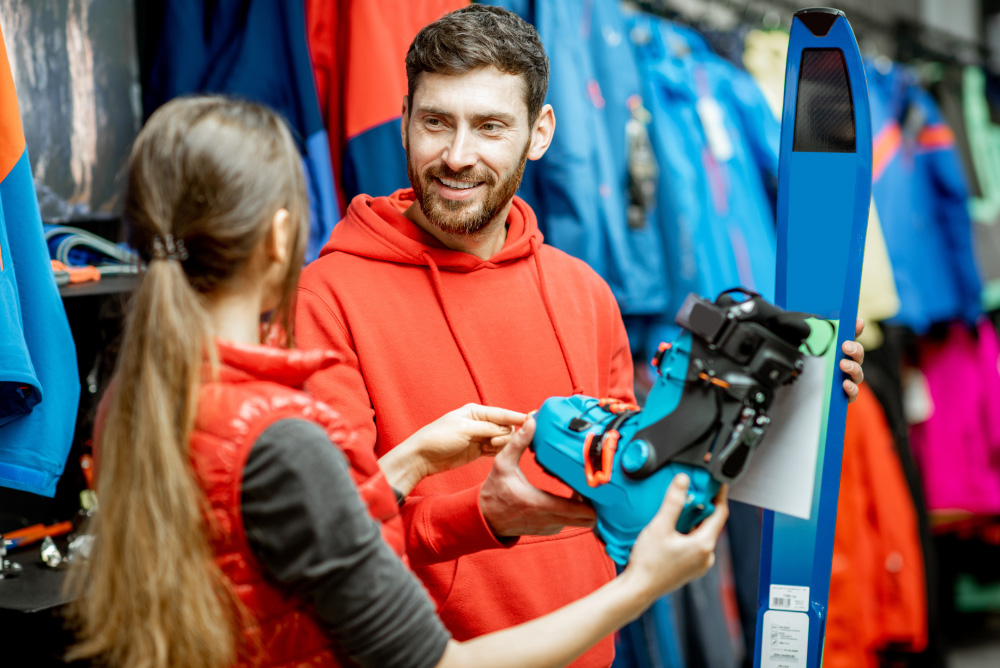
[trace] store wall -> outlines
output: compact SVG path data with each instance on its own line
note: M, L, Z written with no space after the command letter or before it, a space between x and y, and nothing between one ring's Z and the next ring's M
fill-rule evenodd
M920 15L924 24L955 35L960 38L973 41L981 41L980 26L980 0L920 0Z

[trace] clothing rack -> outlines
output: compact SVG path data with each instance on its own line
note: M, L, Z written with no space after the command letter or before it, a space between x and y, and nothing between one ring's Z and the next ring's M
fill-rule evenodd
M982 40L971 40L910 18L886 19L856 7L844 10L864 50L875 51L901 62L921 59L989 67L991 51ZM730 29L739 24L756 25L765 29L790 28L792 14L806 4L800 0L629 0L631 4L647 12L682 22L698 29Z

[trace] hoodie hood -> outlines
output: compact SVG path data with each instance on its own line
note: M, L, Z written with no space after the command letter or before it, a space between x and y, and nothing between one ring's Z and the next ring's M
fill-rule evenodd
M413 189L402 189L387 197L356 196L350 203L345 217L334 229L329 240L320 253L321 256L337 251L384 261L427 266L430 261L442 269L463 272L489 267L531 256L543 241L534 213L523 200L514 196L507 220L508 228L506 240L501 250L487 261L470 254L449 249L404 216L403 212L416 201Z
M507 218L507 236L503 248L487 261L470 254L449 249L404 216L403 212L416 200L412 189L397 190L391 196L375 198L362 194L352 200L344 220L335 227L330 239L321 252L321 256L337 251L376 260L427 267L434 294L479 395L480 403L489 404L489 397L467 346L460 335L441 276L442 271L465 273L502 266L526 258L533 259L543 303L572 383L574 395L583 391L570 359L563 333L556 319L538 250L543 240L533 211L524 201L515 196Z

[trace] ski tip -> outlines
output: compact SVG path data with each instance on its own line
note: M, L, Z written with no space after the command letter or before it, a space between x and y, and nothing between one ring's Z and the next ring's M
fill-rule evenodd
M825 37L829 32L838 17L846 17L843 11L834 8L824 7L811 7L799 10L794 14L810 31L815 37Z

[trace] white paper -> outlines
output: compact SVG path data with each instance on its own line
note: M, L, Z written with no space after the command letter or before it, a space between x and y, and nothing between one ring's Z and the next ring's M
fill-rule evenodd
M732 486L729 494L732 499L808 520L811 513L827 380L826 375L827 357L806 356L804 370L793 384L779 388L769 412L771 424L754 454L743 477Z
M763 617L763 628L760 668L799 668L805 665L807 659L809 618L806 613L768 610Z

